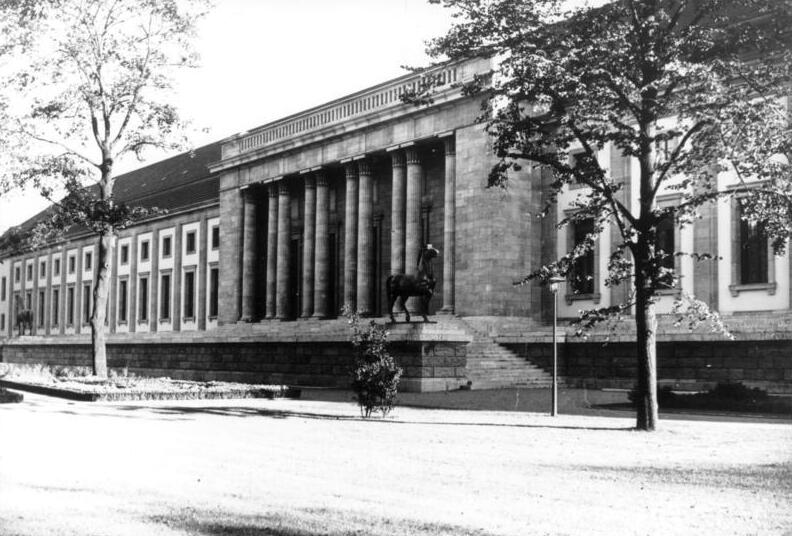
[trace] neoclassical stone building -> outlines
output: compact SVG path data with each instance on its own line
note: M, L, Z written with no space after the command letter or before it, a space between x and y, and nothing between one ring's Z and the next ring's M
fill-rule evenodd
M430 306L433 323L395 324L391 330L394 350L405 369L404 389L453 389L471 381L474 388L514 385L546 385L551 343L548 322L552 314L552 296L538 284L515 288L513 281L567 250L585 229L555 227L580 191L564 191L554 217L539 219L550 178L530 168L514 176L507 193L484 188L494 160L479 117L480 101L462 94L454 84L490 70L488 59L438 67L440 87L432 105L404 105L399 95L421 83L417 75L408 75L118 177L116 193L127 202L163 208L168 211L121 233L115 253L108 327L110 366L142 373L333 386L346 385L350 353L347 324L338 314L345 303L372 317L388 316L384 281L389 275L414 271L421 247L430 243L441 252L435 263L436 288ZM724 259L704 266L678 260L682 289L670 289L659 305L665 312L679 290L691 292L721 310L738 339L733 343L712 334L682 331L666 319L660 339L659 366L661 381L699 386L730 379L790 392L792 381L792 287L789 255L775 258L762 237L741 226L736 208L727 201L706 208L702 219L691 226L666 232L667 247L715 251ZM63 242L33 253L3 252L0 258L0 329L4 361L44 360L57 364L87 364L91 286L95 271L95 239L76 230ZM635 376L631 327L626 325L603 346L604 333L583 341L567 333L561 341L561 371L569 383L630 386ZM593 278L582 287L572 280L562 291L558 315L571 318L582 308L616 302L625 290L604 286L611 236L604 232L594 253L580 266ZM637 165L608 147L600 155L603 165L629 182ZM21 310L33 312L32 334L20 335L16 325ZM671 191L661 202L675 202Z

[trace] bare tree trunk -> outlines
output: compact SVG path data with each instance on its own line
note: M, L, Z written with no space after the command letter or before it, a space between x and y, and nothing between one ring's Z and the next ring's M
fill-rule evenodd
M645 285L645 278L641 275L636 276L636 329L638 380L637 389L637 417L636 426L637 430L651 431L655 430L658 422L657 382L656 351L656 340L657 322L654 303L649 298L649 294Z
M115 243L115 235L109 231L100 235L98 257L98 272L93 291L93 297L94 305L91 319L93 370L94 375L101 378L107 378L107 367L105 322L108 308L109 290L110 281L112 276L111 261Z

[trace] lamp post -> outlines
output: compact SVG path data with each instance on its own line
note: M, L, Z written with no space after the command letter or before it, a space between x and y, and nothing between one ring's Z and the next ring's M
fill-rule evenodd
M558 275L552 275L549 280L549 286L553 296L553 327L552 331L553 347L553 362L551 410L551 416L555 417L558 413L558 398L557 394L558 382L558 364L557 341L556 335L557 331L557 309L559 284L566 280Z

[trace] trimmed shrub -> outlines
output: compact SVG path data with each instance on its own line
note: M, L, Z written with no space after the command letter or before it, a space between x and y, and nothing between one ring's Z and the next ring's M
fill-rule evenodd
M741 383L723 382L718 384L707 392L691 394L682 394L674 392L672 386L666 385L658 389L658 403L661 408L726 411L792 414L792 400L788 397L770 397L767 392L761 389L748 387ZM637 398L637 392L634 388L628 395L630 401L635 405Z
M402 371L388 351L388 333L385 327L372 320L367 323L362 322L358 314L346 307L343 314L348 318L352 333L351 341L355 349L354 362L351 374L352 378L351 387L355 393L362 417L369 418L373 413L380 412L384 417L392 410L396 402L397 390Z

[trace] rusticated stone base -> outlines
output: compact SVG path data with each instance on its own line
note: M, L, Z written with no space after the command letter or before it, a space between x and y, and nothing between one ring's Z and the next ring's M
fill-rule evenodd
M343 322L308 322L280 324L271 328L260 325L241 325L231 328L187 335L153 334L146 337L110 336L107 347L109 368L145 376L163 376L194 380L215 380L347 388L350 382L350 372L353 361L353 348L348 339L348 326ZM466 349L468 339L457 330L438 324L415 324L393 326L391 352L404 370L401 386L402 391L421 391L455 389L465 383ZM40 363L56 366L91 366L90 341L84 336L68 337L22 337L9 341L1 348L3 361L10 363ZM316 330L316 326L328 328Z
M657 342L658 382L662 385L671 385L681 389L700 390L710 388L720 382L740 382L751 387L758 387L773 393L792 393L792 340L724 341L690 341ZM559 344L559 373L570 386L598 388L607 387L630 388L634 387L637 371L635 342L567 342ZM508 343L504 345L516 353L548 371L552 368L552 344L548 342L531 342L527 343Z

